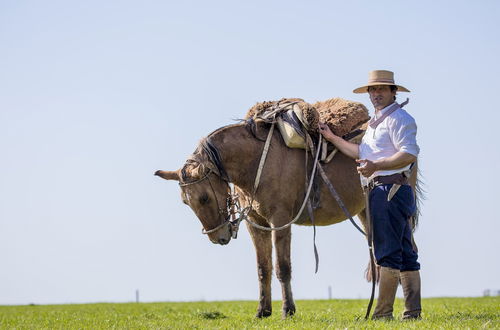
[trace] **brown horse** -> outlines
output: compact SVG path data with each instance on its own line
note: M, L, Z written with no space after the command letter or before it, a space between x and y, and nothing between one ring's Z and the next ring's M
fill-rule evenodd
M243 205L248 206L253 196L252 209L249 215L251 221L265 227L276 228L289 223L299 210L305 196L306 184L305 151L301 149L291 149L286 146L280 134L275 131L272 137L270 147L257 191L253 194L254 183L265 140L270 125L262 122L256 122L253 131L248 122L223 127L215 131L204 139L182 168L176 171L158 171L154 174L166 179L179 181L183 203L190 206L200 220L211 241L217 244L228 244L231 238L231 225L227 223L228 213L226 203L229 190L229 182L234 183ZM272 251L273 244L276 252L276 274L281 284L283 302L282 317L295 314L295 307L291 286L291 262L290 257L291 227L276 231L264 231L246 223L256 250L260 296L257 317L269 317L272 312L271 301ZM351 214L358 215L366 229L366 222L361 212L364 210L364 199L355 162L339 152L330 163L322 165L326 173ZM325 184L319 186L320 204L314 211L315 225L329 225L344 221L346 217L337 203L328 191ZM307 212L303 212L297 224L302 225L311 225Z

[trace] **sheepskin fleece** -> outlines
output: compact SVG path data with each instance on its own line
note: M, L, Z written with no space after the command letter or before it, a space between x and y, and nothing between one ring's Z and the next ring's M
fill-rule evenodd
M313 134L318 132L318 122L321 121L327 123L334 134L339 136L343 136L352 131L360 127L370 119L367 108L363 104L356 102L347 100L340 98L334 98L323 101L317 102L312 105L299 98L291 98L287 99L281 99L279 103L290 102L297 102L302 111L303 119L307 124L308 131ZM275 100L258 103L248 110L245 119L256 118L277 103Z
M248 119L253 118L255 119L269 109L274 105L279 102L280 103L298 102L299 105L301 109L307 105L310 107L311 106L302 99L298 98L283 98L278 101L266 101L255 104L254 106L249 109L244 119Z
M362 103L347 100L340 98L333 98L329 100L317 102L313 105L318 111L320 115L320 120L328 124L333 133L339 136L343 136L352 131L358 128L363 124L369 121L370 117L369 117L367 108Z

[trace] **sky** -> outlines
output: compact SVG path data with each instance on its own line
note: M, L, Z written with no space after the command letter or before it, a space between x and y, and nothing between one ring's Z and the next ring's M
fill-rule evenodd
M297 96L311 103L337 96L365 103L373 112L367 94L353 94L351 90L364 84L371 69L394 70L396 81L413 92L398 95L399 102L410 96L406 109L418 121L419 160L426 196L415 238L419 247L423 296L481 296L485 290L500 291L499 237L500 217L498 212L500 148L495 144L500 117L496 98L499 89L500 59L500 1L260 1L20 1L0 1L0 305L135 301L135 290L139 290L140 301L258 300L258 286L255 255L246 227L242 225L238 239L225 246L214 245L201 232L201 222L181 201L179 185L152 176L156 169L175 170L181 167L203 137L219 127L233 123L257 102ZM330 286L333 298L369 298L371 285L362 278L369 257L364 239L349 222L318 228L317 243L320 255L319 273L314 274L313 228L294 226L292 236L292 286L295 299L327 299ZM273 300L281 299L280 283L273 278Z

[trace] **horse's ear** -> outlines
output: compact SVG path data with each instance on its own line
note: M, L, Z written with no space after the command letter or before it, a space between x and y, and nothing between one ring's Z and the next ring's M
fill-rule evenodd
M154 175L158 176L166 180L173 180L180 181L179 171L169 171L157 170Z

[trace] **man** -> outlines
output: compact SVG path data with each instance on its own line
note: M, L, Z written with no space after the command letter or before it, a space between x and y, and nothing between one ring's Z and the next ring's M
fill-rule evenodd
M392 319L393 306L399 280L404 288L405 308L403 319L420 319L421 306L420 299L420 265L417 261L418 256L413 247L409 219L416 211L415 200L412 189L408 184L405 173L417 159L419 148L416 141L417 126L413 118L395 102L397 91L410 92L405 88L395 84L393 71L377 70L369 73L369 83L352 91L356 93L369 93L370 99L375 109L375 113L359 146L333 134L326 124L320 123L320 130L324 137L346 155L356 160L358 164L357 170L373 187L369 196L370 210L373 227L373 238L374 254L380 269L379 297L372 319Z

